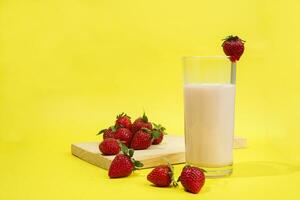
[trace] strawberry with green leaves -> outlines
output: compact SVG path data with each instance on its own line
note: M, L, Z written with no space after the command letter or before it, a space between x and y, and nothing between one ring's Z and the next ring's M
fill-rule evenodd
M230 83L232 84L236 84L236 63L240 58L242 55L244 51L244 45L245 41L241 39L237 36L233 36L231 35L226 38L225 38L223 43L222 44L223 49L224 53L228 56L231 61L231 78Z
M195 194L199 192L203 186L205 182L205 179L204 170L197 167L193 167L188 165L186 165L183 169L179 178L178 177L178 182L180 181L182 185L185 189L187 191Z
M138 130L134 135L132 139L130 147L134 149L135 150L141 150L146 149L150 147L152 143L152 140L157 138L160 137L160 133L155 131L152 131L148 129L144 128L143 128L139 130Z
M170 164L166 165L161 165L154 168L147 176L147 180L154 184L155 186L162 187L169 187L172 183L172 186L176 187L178 185L174 178L174 169L172 165Z
M153 132L157 132L159 135L159 137L154 139L152 142L152 144L156 145L161 143L165 134L166 134L165 131L166 130L163 126L162 128L162 125L153 123L154 129L153 127Z
M115 124L116 127L121 127L129 129L131 129L131 127L132 125L130 116L126 115L128 114L122 113L118 115L117 116Z
M100 131L99 131L97 135L103 134L103 139L111 138L115 138L114 137L116 131L116 127L114 126L109 127L108 129L104 129Z
M134 159L133 157L134 151L133 149L129 149L124 145L123 144L121 148L122 152L122 153L115 156L109 168L108 174L110 178L117 178L126 177L130 175L133 171L134 170L140 167L143 167L143 163Z
M148 128L146 129L152 130L152 125L148 120L148 118L144 112L143 116L138 118L133 122L131 130L134 134L135 133L139 130L143 128Z

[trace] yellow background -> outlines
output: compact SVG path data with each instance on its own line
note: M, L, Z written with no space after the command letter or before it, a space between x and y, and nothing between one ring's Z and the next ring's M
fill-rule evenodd
M109 198L152 199L157 198L190 199L223 199L230 198L257 199L261 198L288 199L299 197L298 185L300 184L299 135L300 100L299 63L298 59L300 50L298 39L300 32L298 20L300 5L296 0L201 1L193 0L179 1L163 0L129 0L125 1L101 0L0 0L0 189L0 199L98 199ZM158 121L166 126L169 133L183 135L182 76L181 57L187 55L222 55L221 39L230 34L235 34L246 40L246 50L238 64L237 75L236 134L248 137L250 145L248 149L235 151L235 172L231 178L215 180L208 180L201 194L193 195L183 192L182 186L177 189L161 189L150 187L145 177L149 170L140 170L128 179L109 180L105 172L70 155L70 142L99 140L95 135L98 130L111 125L116 114L124 111L136 118L145 110L151 120ZM176 166L177 176L182 166Z

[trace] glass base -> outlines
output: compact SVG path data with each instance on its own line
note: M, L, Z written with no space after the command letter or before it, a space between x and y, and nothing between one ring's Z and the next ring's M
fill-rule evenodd
M206 167L194 165L192 166L196 166L205 170L206 171L205 173L205 177L208 178L217 178L226 177L231 175L233 171L233 167L232 165L221 167Z

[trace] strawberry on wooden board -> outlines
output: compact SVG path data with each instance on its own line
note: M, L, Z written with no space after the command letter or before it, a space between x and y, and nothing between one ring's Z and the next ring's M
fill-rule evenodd
M129 129L125 128L117 128L117 129L115 133L114 138L117 139L123 143L128 147L129 147L133 136L133 134Z
M139 130L143 128L148 128L146 129L152 130L152 125L148 120L148 118L144 112L143 116L138 118L133 122L131 130L134 134L135 133Z
M134 170L138 168L143 166L143 163L134 159L133 157L134 151L133 149L129 149L124 145L121 146L122 154L120 154L116 155L111 164L108 171L108 174L110 178L118 178L125 177L129 176L132 172Z
M119 153L121 149L120 142L117 140L113 138L107 138L103 140L99 145L99 149L102 153L104 155L115 155Z
M131 119L127 114L123 113L122 113L118 115L117 114L115 125L117 127L123 127L129 129L131 129L132 124L130 119Z
M174 169L172 165L168 164L169 165L161 165L154 168L147 176L147 180L154 184L155 186L162 187L166 187L170 186L171 182L174 187L175 187L178 185L174 178Z
M109 127L108 129L104 129L100 131L99 131L97 135L103 134L103 139L110 138L114 138L115 133L116 131L116 127L114 126Z
M162 142L163 138L166 133L165 132L166 129L159 124L157 124L153 123L154 129L153 127L153 131L158 132L159 136L159 137L154 139L152 142L152 144L157 145L155 144L160 144Z
M130 147L134 149L135 150L141 150L146 149L150 147L152 143L152 140L159 137L160 135L160 133L155 131L152 131L148 129L144 128L141 128L143 129L138 130L134 135L132 139Z
M195 194L199 192L203 186L205 182L205 179L204 170L197 167L193 167L188 165L186 165L183 169L179 178L178 177L178 182L180 181L182 185L185 189L187 191Z
M234 62L238 61L242 55L244 51L244 45L245 41L241 39L237 36L233 36L231 35L225 38L223 43L222 44L223 50L226 55L229 56L231 61Z

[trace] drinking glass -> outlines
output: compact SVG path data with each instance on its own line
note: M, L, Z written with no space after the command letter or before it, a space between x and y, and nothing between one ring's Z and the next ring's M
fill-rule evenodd
M233 156L234 122L235 92L235 82L232 78L235 72L232 73L231 61L225 56L191 56L183 58L184 72L184 117L185 135L186 163L190 165L199 167L205 170L207 177L220 177L232 174Z

